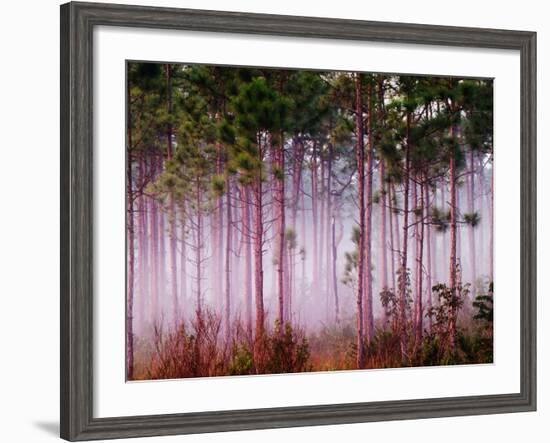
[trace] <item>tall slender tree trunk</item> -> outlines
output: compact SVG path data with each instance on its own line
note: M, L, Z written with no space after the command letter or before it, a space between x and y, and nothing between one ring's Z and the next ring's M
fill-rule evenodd
M146 316L147 308L146 303L149 291L149 255L147 233L149 229L147 223L148 202L142 192L139 198L138 203L139 243L139 294L138 313L140 334L144 332L144 326L146 322ZM143 154L139 160L139 180L140 186L143 190L145 183L145 170L146 166Z
M218 286L218 292L215 297L218 301L219 310L221 311L223 304L223 257L224 235L223 231L224 221L224 204L223 199L220 195L218 198L218 208L217 225L216 229L217 233L217 244L218 246L216 256L217 265L218 271L215 277L218 281L214 283ZM222 161L220 152L219 167L219 174L223 174Z
M331 299L334 299L332 279L334 274L331 269L333 261L332 257L334 253L334 245L331 241L332 237L331 235L332 229L331 230L332 212L332 186L331 182L332 176L332 168L333 146L329 141L327 148L328 148L327 171L326 196L327 203L326 222L326 242L327 248L325 273L326 277L326 292L327 296L326 305L326 317L328 322L330 318L330 307Z
M294 308L295 298L299 298L297 278L297 259L299 252L298 244L295 242L295 248L290 252L292 253L291 258L291 283L292 281L290 292L289 302L289 306L288 310L289 314L288 318L291 324L295 321Z
M392 216L394 217L395 239L395 243L397 254L396 254L398 261L397 270L401 269L401 261L402 255L401 257L402 252L401 243L400 236L401 238L401 232L399 212L399 208L395 186L393 183L391 186L394 202L395 200L395 205ZM396 289L399 287L399 282L397 282Z
M150 204L150 214L149 212L151 230L149 238L150 242L150 246L151 278L150 282L151 284L150 292L151 302L151 315L153 326L155 326L159 319L159 295L160 289L159 278L159 274L158 229L158 203L156 199L151 199ZM157 170L157 158L153 156L150 166L152 179L155 178Z
M332 278L333 292L334 300L335 316L334 318L336 323L338 324L340 320L340 314L339 299L338 290L337 267L337 254L336 231L336 218L334 214L332 214L331 221L331 235L332 257L332 262L331 266Z
M214 205L212 212L209 217L209 225L212 253L211 251L212 258L209 262L208 268L210 275L212 275L212 291L213 302L217 310L220 305L219 295L222 289L219 286L219 277L218 258L219 254L218 235L218 201L221 197L215 196Z
M293 262L293 249L288 246L285 250L284 260L285 284L285 298L286 296L284 307L284 318L285 322L291 322L291 313L293 290L292 292L293 282L293 274L292 270L294 265Z
M278 168L279 166L281 176L276 180L277 184L278 225L278 261L277 265L278 283L278 303L279 301L278 319L280 323L280 333L283 334L284 330L283 326L285 317L284 313L285 293L285 277L284 273L285 263L285 251L286 247L285 243L285 232L286 228L285 223L285 185L284 170L285 166L283 134L281 132L280 137L278 153Z
M357 140L356 159L358 175L358 182L359 227L358 262L357 297L357 368L362 369L365 364L365 359L363 342L364 330L363 305L364 292L365 248L365 197L364 193L365 175L365 167L363 108L362 74L357 73L355 80L356 128Z
M231 320L231 313L236 312L237 306L240 312L239 302L236 291L240 291L242 287L242 278L243 272L241 264L242 264L241 251L240 245L242 245L242 229L236 229L237 225L242 227L242 211L238 211L237 208L235 198L237 196L242 199L236 184L234 180L231 181L232 209L231 207L232 217L231 229L232 233L231 260L231 287L232 289L230 295L230 322ZM231 331L233 332L233 328L231 327Z
M303 253L301 259L301 293L305 296L307 286L306 273L306 257L309 252L305 250L306 246L306 219L305 198L305 194L303 191L300 198L301 202L301 213L300 230L302 241L302 245Z
M432 244L433 246L432 237L432 230L429 218L430 209L429 198L429 187L427 173L424 179L424 212L427 220L426 227L426 237L427 241L426 250L427 255L426 260L427 271L426 273L427 311L430 312L432 305ZM429 333L432 329L432 318L431 314L428 318Z
M317 147L316 142L313 142L312 169L312 221L313 233L312 231L313 239L313 271L312 292L313 297L317 298L319 295L318 285L319 281L319 260L318 237L318 188L317 165Z
M135 278L134 274L135 262L134 223L134 198L132 168L132 132L130 107L128 107L127 162L126 168L127 172L126 183L127 189L127 217L128 261L127 294L126 319L126 338L127 364L126 375L128 380L132 380L134 375L134 334L133 330L134 324L133 320L134 314L134 292Z
M423 334L423 317L424 313L423 300L423 258L424 236L424 221L423 219L425 210L424 205L424 187L421 183L419 186L420 190L420 195L417 201L416 209L421 211L419 220L417 220L418 231L417 242L417 289L416 287L417 295L416 330L416 343L417 347L421 345Z
M159 298L163 301L159 307L159 312L164 320L166 306L164 301L166 296L166 249L165 236L166 232L165 215L166 210L164 201L160 199L160 202L157 202L159 210L157 212L159 222L158 220L159 263ZM164 159L161 153L159 160L157 175L160 175L164 168Z
M320 159L320 210L319 249L319 257L318 261L319 269L319 276L323 276L324 274L323 264L325 263L325 254L324 250L325 236L325 211L326 207L325 184L325 161L322 152L320 152L319 161ZM325 299L323 303L326 309L327 303L327 287L322 283L319 297L324 292Z
M197 288L196 299L196 311L199 322L201 321L202 317L202 259L203 261L202 252L203 221L202 210L202 194L200 188L200 180L198 177L196 185L197 187L196 202L197 209L196 236L196 284Z
M213 236L213 254L215 265L215 270L213 286L214 286L214 299L221 315L221 311L223 304L223 239L224 241L223 230L224 216L223 212L224 208L222 195L216 198L215 220L213 224L214 229ZM216 146L216 173L220 176L223 172L222 148L219 142Z
M380 173L379 177L380 181L379 186L381 198L381 257L382 261L380 281L381 290L388 290L388 258L387 219L387 206L388 194L386 192L386 175L385 171L386 165L384 158L380 155ZM383 77L379 76L377 83L379 112L378 113L379 125L385 125L384 82ZM385 309L383 312L383 322L384 328L387 326L388 320ZM382 136L381 131L378 131L377 141L381 142ZM390 242L393 255L393 239L390 239ZM392 237L391 226L391 213L390 216L390 237Z
M385 190L385 163L382 158L380 161L380 180L381 210L381 231L380 235L381 239L381 259L382 263L380 267L380 280L381 290L388 290L388 275L387 232L387 198ZM385 312L383 321L384 327L386 326L388 319Z
M245 299L245 321L247 336L250 341L252 337L252 258L251 243L250 239L252 234L250 220L250 191L249 186L243 184L242 189L243 200L242 211L242 223L243 227L242 242L244 243L245 255L245 273L244 277Z
M450 204L447 200L446 191L446 184L444 179L442 179L441 188L440 200L443 211L446 211ZM443 255L445 258L450 257L449 248L449 242L447 239L447 233L445 230L441 235L441 239L443 246ZM447 275L448 267L441 277L441 279L449 280L449 275Z
M226 176L226 237L225 264L225 296L224 305L225 309L224 312L225 334L226 345L228 346L231 335L230 315L231 303L231 274L232 270L231 263L232 233L232 219L231 196L231 185L228 173Z
M380 268L380 283L384 289L388 289L388 258L387 231L387 206L386 190L384 184L386 177L385 165L383 159L380 163L380 177L381 215L381 230L380 234L382 239L382 265Z
M457 245L456 249L457 271L457 287L462 285L463 268L462 261L462 229L460 229L459 221L460 217L461 209L461 200L462 196L460 187L457 185L456 192L456 208L457 212L456 216L457 222L457 230L456 239ZM455 173L455 179L456 177L456 171Z
M406 135L405 158L405 170L404 185L405 187L403 201L403 240L399 281L400 332L400 343L402 358L404 360L408 358L407 345L407 338L406 334L407 328L406 304L407 282L408 278L407 273L408 245L408 226L410 182L410 137L411 115L407 111L406 120Z
M417 286L421 271L418 265L419 249L418 239L419 237L419 214L416 213L419 206L418 202L419 200L417 190L416 174L412 174L415 176L412 180L412 197L411 208L413 212L414 225L413 232L414 256L413 260L414 268L414 292L413 319L413 324L414 334L416 335L418 304L419 295L417 291Z
M187 246L186 239L187 235L186 212L185 205L184 201L181 202L180 219L180 232L181 238L180 261L180 298L185 306L187 299L187 281L188 277L187 272ZM183 322L185 312L180 310L181 318Z
M394 217L393 213L394 209L392 197L391 186L390 182L387 185L387 190L390 203L390 213L388 218L389 222L390 241L391 261L391 267L390 265L392 280L392 290L396 291L397 288L396 283L396 265L395 267L396 259L396 251L394 241L393 219Z
M490 279L492 283L494 276L494 166L491 170L491 184L490 201L491 205L490 210L490 240L489 244L490 258L489 262L490 268Z
M293 161L292 190L292 200L291 221L291 225L296 234L297 242L302 243L305 249L306 234L304 228L301 228L298 236L297 223L297 212L301 200L302 202L302 221L304 217L305 210L303 206L303 193L301 189L302 183L302 175L303 163L305 152L303 141L298 136L293 139L294 156ZM293 282L292 293L296 295L296 283L297 279L296 262L295 256L291 264L291 270ZM305 273L302 273L302 294L304 293L305 287L304 283ZM291 311L289 308L289 312L291 315ZM302 263L305 264L305 263L302 259Z
M173 193L171 190L168 197L169 199L169 216L170 238L170 268L171 290L174 326L177 326L179 319L179 311L178 294L177 281L178 277L177 273L176 232L176 223L175 202ZM172 114L172 69L170 65L166 64L167 101L167 113L170 118ZM167 126L167 157L169 161L173 158L173 129L170 120Z
M292 183L293 187L291 219L291 225L295 230L296 228L297 213L301 195L301 190L302 172L305 149L304 148L303 141L297 137L295 137L293 143L294 157Z
M476 256L475 233L475 229L473 225L469 225L468 230L469 251L470 259L470 278L472 285L472 296L476 297L476 288L475 284L477 276ZM474 156L474 151L470 150L469 156L470 164L470 173L468 183L468 212L473 215L475 211L474 197L475 193L475 179Z
M431 289L433 285L439 283L438 272L438 253L439 249L438 244L438 239L436 233L435 228L430 225L431 239L431 254L432 258L431 267L431 272L432 286L430 286L430 299L432 294ZM436 197L437 199L437 187L433 194L433 198L432 202L433 206L437 206Z
M456 173L455 155L456 129L454 122L451 126L451 139L452 145L449 163L450 197L450 251L449 274L449 285L453 299L457 298L457 209ZM455 349L456 331L456 321L457 311L453 304L451 310L449 330L450 336L450 345L451 349Z
M255 275L255 292L256 314L254 358L257 372L261 372L263 368L262 361L262 355L263 351L262 342L264 335L264 329L265 325L264 318L263 291L263 232L264 228L263 223L263 203L262 172L258 171L254 180L254 249ZM258 159L261 165L263 159L263 153L261 137L259 134L258 139Z
M368 115L367 124L368 140L367 163L366 188L366 209L365 248L365 260L366 264L365 269L366 284L365 291L364 322L367 342L370 343L374 336L373 292L372 261L372 238L373 192L374 149L373 116L374 108L373 99L372 82L369 82L367 91L368 101Z

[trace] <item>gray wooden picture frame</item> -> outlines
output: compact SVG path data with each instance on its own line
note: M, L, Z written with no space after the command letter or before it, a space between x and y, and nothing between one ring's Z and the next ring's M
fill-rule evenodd
M61 301L60 305L61 323L61 437L70 441L274 428L467 415L532 411L536 409L536 33L531 32L318 18L87 3L69 3L61 6L61 159L60 206L61 228ZM519 51L521 60L521 190L521 290L520 294L521 340L521 393L492 395L277 408L156 415L97 418L93 416L93 181L92 104L93 28L98 25L287 36L455 46L462 47L507 49Z

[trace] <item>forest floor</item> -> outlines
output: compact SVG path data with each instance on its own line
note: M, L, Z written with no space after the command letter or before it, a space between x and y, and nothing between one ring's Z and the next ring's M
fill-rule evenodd
M330 326L326 326L315 333L306 334L302 328L288 324L281 328L276 324L266 332L261 340L251 340L242 324L235 324L228 341L224 334L219 317L209 311L200 321L195 320L190 326L181 325L171 332L153 331L147 340L136 337L134 380L169 379L219 376L353 370L357 369L357 346L355 325L352 319ZM425 331L421 342L417 343L412 332L408 330L405 356L401 349L401 333L388 326L384 327L379 320L371 343L363 343L366 358L364 369L491 363L493 359L492 323L463 317L459 321L455 346L452 350L442 335Z

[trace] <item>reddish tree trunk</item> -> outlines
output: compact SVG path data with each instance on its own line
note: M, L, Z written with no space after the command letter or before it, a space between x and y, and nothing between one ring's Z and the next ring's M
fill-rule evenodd
M386 193L386 179L385 168L386 166L384 158L380 157L380 183L381 205L381 254L382 258L381 275L380 279L381 289L386 290L388 289L388 254L387 231L387 202L389 194ZM377 82L378 88L378 102L379 110L378 115L379 121L379 125L385 125L384 94L384 81L382 77L379 77ZM391 224L391 213L390 215L390 242L393 255L393 236ZM385 309L383 315L384 327L386 327L388 320ZM377 140L381 141L383 132L379 131ZM392 262L392 267L394 266Z
M250 340L252 336L252 258L251 243L250 239L252 234L251 232L250 217L250 191L248 186L244 185L242 187L243 202L242 209L242 224L243 228L242 241L244 243L245 255L245 274L244 279L245 295L245 321L247 336Z
M429 186L427 176L425 176L424 191L424 208L425 214L427 218L426 229L427 230L426 235L427 242L426 249L427 256L426 259L427 270L426 274L427 298L427 311L429 312L432 307L432 237L432 230L431 225L428 218L430 210L429 201ZM432 329L432 316L428 316L428 321L429 333Z
M364 283L364 271L365 267L364 260L365 252L364 248L365 244L365 197L364 193L365 175L363 110L362 74L357 73L355 81L356 127L357 141L356 160L358 175L358 187L359 193L358 197L359 213L359 237L358 252L357 309L357 368L362 369L365 364L365 359L363 343L364 327L363 311Z
M165 206L163 200L157 202L158 208L157 214L158 216L158 222L159 262L159 278L158 282L159 286L159 296L164 300L166 293L166 251L165 236L166 232L165 217ZM159 159L157 174L162 174L164 160L162 156ZM164 305L161 305L159 311L160 315L164 315Z
M212 248L212 259L209 264L209 271L212 276L212 282L213 298L216 309L219 309L220 303L220 294L222 291L220 285L219 265L220 247L218 241L218 232L221 228L218 227L218 215L219 202L218 204L219 197L215 197L215 201L213 211L209 218L209 225Z
M387 232L387 200L384 187L384 174L385 174L383 162L381 164L381 182L380 186L381 200L381 258L382 264L380 270L381 271L380 278L380 283L382 288L387 289L388 287L388 255Z
M445 213L450 204L447 202L446 189L446 184L443 178L442 181L440 198L442 209ZM441 241L443 244L443 257L449 257L449 243L447 240L447 233L446 231L441 234ZM447 280L449 277L446 270L440 278Z
M236 290L240 291L243 271L241 265L242 262L240 246L242 243L242 229L236 229L237 226L242 226L241 212L236 209L235 197L239 192L234 180L232 180L231 185L232 205L232 221L231 225L232 235L231 259L232 263L231 284L232 290L230 300L230 313L236 312L236 307L239 306L239 301L237 297ZM239 194L239 199L243 199Z
M159 321L159 265L158 238L158 203L155 199L151 199L150 204L150 222L151 230L149 238L150 244L151 280L150 279L151 286L150 290L151 304L151 313L152 323L155 324ZM157 170L157 158L153 157L151 161L151 176L154 180Z
M422 214L418 212L423 204L422 198L419 192L418 176L415 172L412 185L413 186L412 201L411 205L414 216L414 232L413 236L414 246L414 258L413 262L414 266L414 289L415 295L414 299L413 328L416 337L419 311L419 307L421 304L421 292L418 292L419 284L421 288L422 272L422 263L419 263L420 251L420 246L419 239L421 235L420 232L420 226Z
M417 277L416 286L417 297L416 324L415 328L416 332L416 342L417 346L420 346L423 335L423 285L423 257L424 235L424 221L422 220L424 216L424 187L420 184L420 196L416 195L416 209L420 211L420 217L417 217L417 232L416 243L417 255L416 259ZM416 190L414 194L418 194Z
M331 266L333 291L335 312L335 322L339 324L340 318L340 314L339 299L338 290L337 267L337 250L336 233L335 222L336 218L333 213L331 220L331 234L332 256L332 262Z
M438 253L439 249L438 244L438 238L436 234L435 228L430 225L431 239L431 255L432 259L431 266L431 275L432 285L439 283L438 274ZM433 195L433 205L437 206L436 198L437 196L437 188ZM430 288L430 299L432 294L431 289L431 285Z
M216 271L214 277L214 298L216 301L217 308L221 315L221 311L223 304L223 241L223 226L224 220L223 209L223 198L218 195L216 208L217 215L215 224L215 231L214 236L215 240L214 244L215 250L213 254L215 262ZM223 173L222 164L221 144L217 144L216 149L217 149L216 168L217 174L220 175Z
M186 213L184 203L182 203L182 207L180 213L181 246L180 253L180 298L185 306L187 297L187 262L186 225ZM184 312L180 311L181 318L183 319Z
M489 244L490 258L489 262L490 266L490 278L493 282L494 274L494 173L494 169L491 169L491 184L490 201L491 205L490 210L490 246Z
M305 210L303 202L304 194L301 189L302 185L302 174L305 151L303 141L299 138L295 138L293 143L294 151L293 176L292 178L293 190L292 196L293 200L291 215L291 225L297 235L297 213L300 200L302 207L302 225L298 235L295 236L305 247L305 240L306 238L304 218ZM294 257L291 266L291 270L294 282L292 291L296 294L296 261ZM305 288L304 284L305 272L302 272L302 293L304 293ZM302 264L306 264L303 260Z
M255 276L255 291L256 313L256 324L255 329L256 341L254 351L255 361L257 365L256 370L260 373L262 369L261 356L263 350L261 344L264 334L264 326L263 283L263 232L264 228L263 223L263 193L261 172L258 171L254 180L254 250ZM258 137L258 158L261 163L263 160L263 152L261 139Z
M232 236L232 221L231 198L231 185L229 175L226 175L226 239L225 262L225 297L224 304L225 309L224 313L225 329L225 336L226 344L229 344L231 331L230 325L231 291L231 258Z
M300 196L303 195L301 192L302 170L305 151L303 143L301 140L298 140L293 143L294 151L293 178L292 177L293 189L293 200L291 216L291 224L294 229L296 229L296 222ZM302 236L305 233L301 233Z
M457 221L456 244L457 242L456 250L457 272L457 286L462 286L462 276L463 272L462 259L462 231L459 225L460 209L461 205L460 201L461 197L460 188L456 187L456 209L457 213L456 217ZM456 178L456 170L455 172L455 180Z
M198 177L196 185L197 186L196 203L197 208L196 239L196 285L197 289L196 296L196 310L199 321L202 317L202 259L203 261L202 252L203 220L201 204L202 206L202 200L200 186L200 180Z
M401 269L401 238L400 240L401 234L401 229L400 225L398 205L397 200L397 196L394 183L391 186L393 198L395 202L394 210L392 216L394 217L395 239L395 245L397 253L396 252L397 264L397 270ZM399 286L399 281L395 286L396 290Z
M133 326L134 304L134 287L135 283L134 278L135 254L134 245L134 219L133 198L132 157L131 153L132 145L132 133L130 119L130 111L128 111L128 128L127 163L126 167L127 173L127 227L128 249L128 265L127 288L126 325L126 338L127 364L126 375L128 380L133 380L134 360L134 339Z
M325 162L321 151L319 156L320 164L320 212L319 247L319 258L318 262L319 268L319 278L324 275L323 265L325 260L324 252L325 234L325 211L326 207L325 184ZM326 307L326 287L323 283L319 292L319 297L324 291L325 299L324 303Z
M284 171L285 165L283 136L281 132L280 137L280 145L277 154L278 165L281 176L277 178L277 198L276 198L278 209L278 261L277 265L278 287L278 319L280 323L280 331L282 335L284 330L283 326L285 317L284 313L285 293L285 276L284 272L285 264L285 251L286 247L285 242L285 186Z
M475 283L477 276L476 256L475 235L474 226L470 225L468 228L468 234L470 262L470 278L472 285L472 294L474 298L476 296L475 289ZM470 170L468 192L468 212L472 215L475 211L474 199L475 185L474 150L470 150Z
M326 317L328 322L330 318L330 303L334 296L333 291L333 286L332 282L333 274L331 267L333 261L332 257L334 250L334 246L331 241L332 235L331 237L332 228L331 230L332 220L332 194L331 196L332 188L332 165L333 147L331 143L328 143L327 175L326 190L327 209L326 214L326 243L327 247L325 272L326 278L326 292L327 296L326 303Z
M319 277L319 261L318 238L318 188L317 165L317 147L315 141L313 145L312 166L312 224L313 246L312 244L313 252L313 270L312 293L313 297L317 298L319 293L318 289Z
M285 298L286 296L284 307L284 322L291 322L291 310L292 298L293 290L292 292L293 280L293 250L288 247L285 249L284 260L285 286Z
M373 124L373 96L371 83L369 83L367 92L368 96L368 118L367 122L368 142L367 160L366 193L366 200L367 204L366 209L365 246L365 272L366 282L365 291L364 322L367 342L370 343L374 336L373 294L372 269L372 222L373 206L372 202L373 188L374 143Z
M301 192L301 216L300 231L302 239L302 246L304 253L301 258L302 263L301 270L301 292L304 296L306 292L307 281L306 283L306 257L309 252L305 250L306 244L306 222L305 199L305 193Z
M455 153L456 131L454 123L451 127L451 139L453 144L449 162L450 198L450 245L449 278L449 285L453 298L457 297L456 289L457 291L457 210L456 175ZM450 334L450 347L454 350L456 337L456 317L457 315L456 308L452 306L451 310L449 330Z
M383 159L380 162L380 184L381 206L381 231L380 235L381 241L381 259L382 263L380 267L380 285L382 290L388 290L388 268L387 263L388 259L387 248L387 201L385 189L385 163ZM384 328L386 325L388 320L385 311L384 314Z
M147 235L148 231L147 219L148 203L142 192L138 199L139 247L139 294L138 313L140 333L143 333L146 320L145 315L147 311L147 307L146 303L149 290L149 252ZM145 181L145 169L146 167L144 155L140 157L139 164L139 181L141 189L144 189Z
M396 257L396 252L394 241L393 212L394 208L393 204L391 188L391 184L389 182L387 185L387 191L389 199L390 205L389 204L390 209L390 213L388 218L389 222L390 241L391 261L391 267L390 265L392 280L392 290L395 291L396 287L395 273L396 271L395 267Z
M400 328L400 342L402 358L406 359L408 355L407 350L406 324L407 320L406 315L407 272L408 246L408 227L409 204L410 182L410 135L411 115L407 111L406 120L406 130L405 163L404 191L403 204L403 241L399 281Z
M170 268L171 290L171 294L173 306L173 311L172 313L175 327L179 320L179 307L177 281L178 276L177 273L176 235L176 223L175 204L173 192L170 192L168 197L169 199L169 216L170 238L169 247L170 245ZM167 63L166 68L167 96L167 111L169 117L172 113L172 71L171 66ZM173 135L173 130L171 122L168 122L167 129L167 157L170 161L173 157L173 145L172 141Z

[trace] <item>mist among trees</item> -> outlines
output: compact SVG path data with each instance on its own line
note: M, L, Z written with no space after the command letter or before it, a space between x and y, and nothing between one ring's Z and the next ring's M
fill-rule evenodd
M492 80L401 75L174 64L127 63L127 319L127 379L134 380L478 363L493 362L493 89Z

